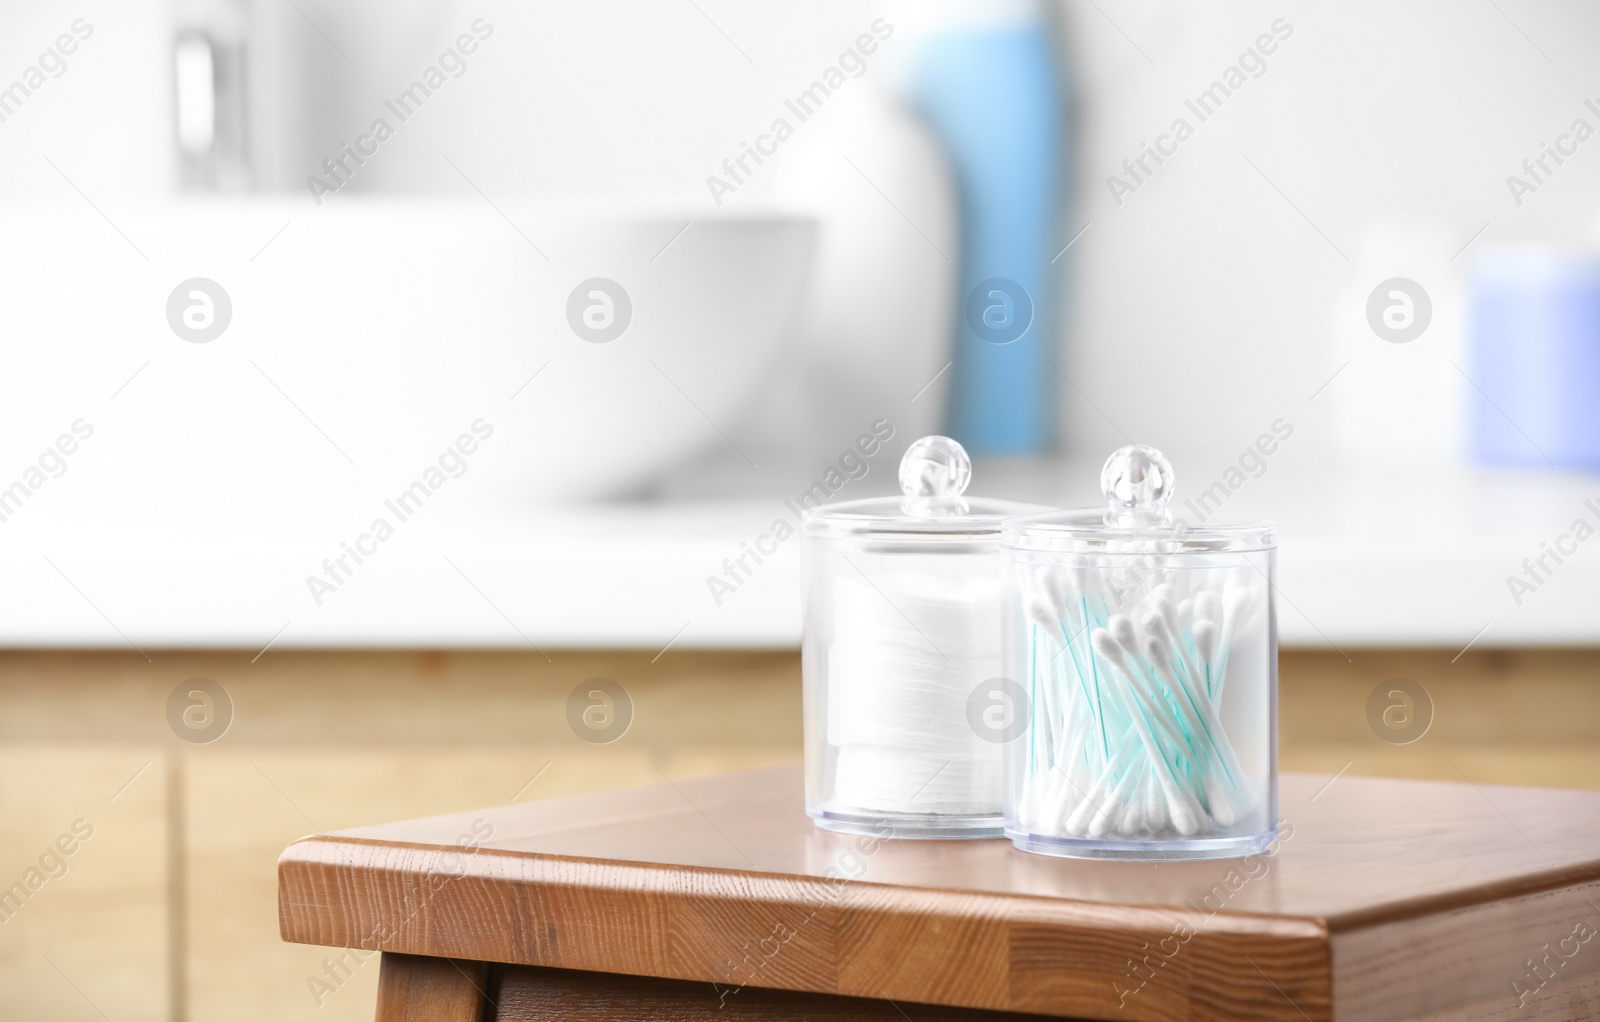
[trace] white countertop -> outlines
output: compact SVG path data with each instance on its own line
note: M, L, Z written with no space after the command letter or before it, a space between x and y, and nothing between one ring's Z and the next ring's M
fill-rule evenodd
M12 647L402 647L687 648L795 646L800 634L798 538L789 539L718 605L706 581L779 519L794 520L780 497L614 504L534 510L516 518L475 513L465 486L406 521L336 589L316 603L306 581L383 510L371 495L325 493L223 507L201 494L88 512L63 499L28 506L0 526L0 644ZM1448 647L1600 644L1600 536L1589 538L1517 606L1506 581L1581 518L1600 530L1600 477L1467 469L1416 476L1399 471L1343 475L1332 468L1295 476L1283 465L1238 489L1222 513L1269 517L1279 522L1279 625L1283 646L1317 648L1399 645ZM1025 461L987 467L988 493L1083 504L1087 488L1056 489L1039 480L1094 477L1094 466Z

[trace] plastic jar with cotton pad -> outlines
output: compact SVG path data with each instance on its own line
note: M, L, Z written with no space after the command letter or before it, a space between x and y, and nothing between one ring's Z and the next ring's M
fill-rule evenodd
M1003 518L1045 510L1040 505L964 496L972 468L964 448L949 438L930 435L911 444L900 463L901 495L823 505L803 525L805 612L802 647L807 810L818 826L837 831L909 838L999 837L1003 831L1004 738L1021 710L1002 680L1002 570L999 527Z
M1030 709L1027 733L1007 746L1006 834L1022 850L1074 857L1152 859L1223 858L1262 852L1277 838L1277 645L1274 602L1275 532L1271 523L1223 520L1185 521L1168 511L1175 480L1167 459L1151 447L1129 445L1113 453L1101 473L1107 507L1050 513L1007 521L1003 541L1006 570L1006 675L1023 684Z

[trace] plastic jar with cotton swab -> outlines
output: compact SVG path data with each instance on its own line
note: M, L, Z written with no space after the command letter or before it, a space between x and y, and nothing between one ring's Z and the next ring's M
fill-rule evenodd
M1222 520L1186 521L1167 510L1175 485L1171 466L1158 450L1137 444L1114 452L1101 473L1107 507L1030 516L1005 522L1002 541L1006 573L1006 676L1021 681L1029 707L1027 734L1008 744L1006 834L1022 850L1074 857L1153 859L1222 858L1262 852L1277 836L1277 648L1274 601L1275 533L1271 523Z
M964 496L972 468L964 449L950 438L931 436L912 443L899 465L902 495L823 505L803 525L805 605L802 651L807 810L818 826L835 831L910 838L1000 837L1003 829L1004 742L1022 726L1024 708L1016 687L1002 676L1002 589L1000 523L1006 517L1043 511L1039 505Z

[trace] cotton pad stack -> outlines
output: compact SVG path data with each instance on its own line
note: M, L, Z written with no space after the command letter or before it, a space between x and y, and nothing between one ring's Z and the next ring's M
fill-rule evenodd
M998 578L949 578L925 572L903 571L879 575L870 586L862 577L839 576L834 580L837 623L828 653L827 739L836 754L834 801L838 806L891 814L922 813L971 815L992 812L1001 800L1001 746L980 737L968 722L967 700L977 686L1001 672L1001 590Z
M911 444L900 464L901 495L824 505L802 527L806 580L806 613L802 649L805 725L807 811L819 827L882 837L964 838L999 837L1004 831L1003 745L994 728L999 713L989 691L1002 674L1004 574L1000 554L1001 521L1045 510L1039 506L963 495L972 470L964 449L946 437L926 437ZM1003 695L1018 710L1015 686Z

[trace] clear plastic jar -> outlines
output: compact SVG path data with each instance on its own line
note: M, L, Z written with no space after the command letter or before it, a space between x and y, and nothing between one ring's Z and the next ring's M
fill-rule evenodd
M825 505L808 518L803 529L805 612L802 646L807 810L820 828L888 837L1000 837L1003 831L1004 741L1016 724L994 709L992 689L1003 685L1001 519L1044 510L1037 505L962 496L972 473L966 453L953 439L927 436L910 446L900 464L902 495Z
M1276 838L1277 754L1276 733L1277 645L1274 603L1275 535L1270 523L1208 520L1191 526L1165 508L1173 489L1173 471L1157 450L1132 445L1113 454L1101 475L1108 508L1058 512L1007 521L1003 541L1008 579L1006 610L1006 676L1018 680L1027 693L1027 732L1008 746L1006 835L1022 850L1066 856L1102 858L1217 858L1262 852Z

